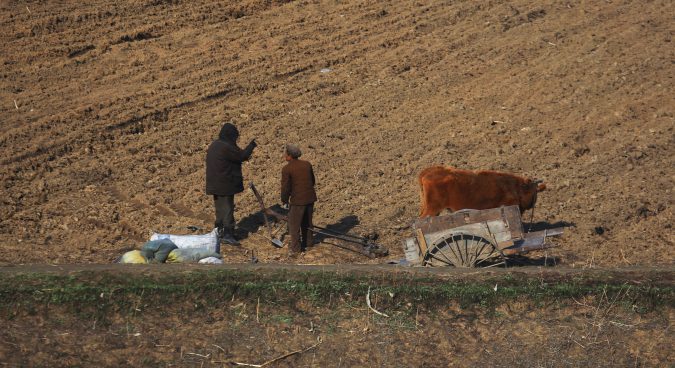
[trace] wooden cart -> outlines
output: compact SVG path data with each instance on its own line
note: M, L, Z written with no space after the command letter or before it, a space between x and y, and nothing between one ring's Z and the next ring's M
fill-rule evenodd
M523 254L533 250L540 250L556 246L546 241L548 237L562 234L562 227L527 233L523 231L521 216L518 206L508 206L485 210L463 210L447 215L417 219L413 225L414 237L403 240L406 260L413 265L432 266L479 267L487 267L501 265L511 256Z

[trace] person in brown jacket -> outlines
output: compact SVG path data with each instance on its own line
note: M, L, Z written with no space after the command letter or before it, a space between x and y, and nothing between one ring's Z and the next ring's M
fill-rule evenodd
M286 205L290 204L290 209L288 217L289 232L290 236L289 256L296 256L314 243L312 233L309 229L312 225L312 220L314 207L317 197L314 189L315 183L315 178L312 166L308 161L300 160L301 152L298 146L287 144L285 152L285 159L287 163L282 169L281 192L281 202Z

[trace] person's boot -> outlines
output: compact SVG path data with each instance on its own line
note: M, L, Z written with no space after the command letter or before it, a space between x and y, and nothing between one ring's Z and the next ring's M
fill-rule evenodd
M235 238L231 232L224 230L221 235L220 239L221 243L238 246L240 245L239 241Z
M240 244L229 231L222 227L219 227L217 232L218 236L218 250L220 250L220 245L224 244L231 245L240 245Z

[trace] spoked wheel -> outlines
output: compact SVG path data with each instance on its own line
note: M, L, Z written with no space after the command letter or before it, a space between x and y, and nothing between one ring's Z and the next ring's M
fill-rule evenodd
M484 238L473 234L456 233L450 235L435 242L429 249L424 259L425 265L436 266L451 266L467 268L480 267L489 267L504 264L503 256L495 247L491 242Z

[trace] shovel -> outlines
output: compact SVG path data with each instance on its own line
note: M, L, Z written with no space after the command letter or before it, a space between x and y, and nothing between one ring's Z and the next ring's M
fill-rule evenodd
M280 240L273 237L271 225L267 216L266 209L264 205L263 199L252 182L248 185L252 191L257 199L263 214L265 225L267 229L269 236L264 237L269 240L274 246L279 248L283 247L283 242Z

